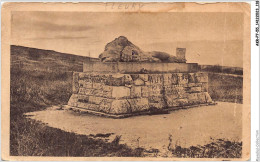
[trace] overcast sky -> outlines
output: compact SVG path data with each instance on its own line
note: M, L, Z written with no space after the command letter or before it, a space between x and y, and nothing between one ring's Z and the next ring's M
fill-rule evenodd
M182 12L175 13L107 13L83 12L35 12L13 12L12 17L11 44L50 50L86 56L97 57L104 49L105 45L109 42L122 35L127 37L133 43L145 51L163 51L173 55L176 55L176 47L183 47L188 49L186 55L188 62L197 62L201 64L218 64L228 66L235 66L242 67L243 63L243 14L239 13L180 13Z

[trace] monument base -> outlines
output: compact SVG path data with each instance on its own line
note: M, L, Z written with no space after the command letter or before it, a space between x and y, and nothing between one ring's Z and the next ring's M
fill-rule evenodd
M199 105L183 106L168 108L163 109L159 111L154 110L156 111L151 110L147 111L139 112L124 114L112 114L96 111L91 110L84 108L74 107L67 105L66 104L65 109L71 110L77 113L86 114L90 114L98 116L111 118L118 119L125 118L133 116L146 115L152 115L165 114L169 114L171 110L172 111L173 111L181 109L185 109L198 107L203 106L215 105L218 103L212 102L212 103L200 104Z
M187 108L192 106L196 106L212 104L212 100L208 92L208 77L207 73L171 73L149 74L121 74L117 73L107 74L93 74L82 72L75 72L73 75L73 93L68 103L71 108L78 111L84 111L98 115L99 114L105 116L118 118L144 114L163 113L173 109Z

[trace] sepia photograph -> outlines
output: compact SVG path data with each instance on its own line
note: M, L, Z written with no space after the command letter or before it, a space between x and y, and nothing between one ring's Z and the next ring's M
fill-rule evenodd
M160 2L154 3L129 2L125 3L16 3L5 3L2 9L2 154L4 160L143 160L151 160L250 160L250 4L243 2L200 3L191 2L167 3Z

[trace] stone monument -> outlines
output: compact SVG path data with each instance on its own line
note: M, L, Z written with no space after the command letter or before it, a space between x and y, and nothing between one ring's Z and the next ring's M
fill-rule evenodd
M198 63L186 63L185 52L186 48L176 48L176 57L164 52L152 51L154 52L145 52L130 42L126 37L121 36L113 41L107 44L103 53L99 57L102 62L88 62L83 65L83 72L74 72L73 77L73 93L69 100L68 107L76 111L91 113L108 117L119 118L137 115L159 113L164 113L173 110L192 107L196 106L213 104L212 100L208 92L208 77L207 73L198 72Z

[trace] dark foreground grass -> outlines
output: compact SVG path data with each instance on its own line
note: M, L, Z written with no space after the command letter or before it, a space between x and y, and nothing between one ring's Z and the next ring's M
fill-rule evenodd
M169 149L174 157L183 158L241 158L242 154L242 142L232 141L221 139L214 140L214 142L212 142L203 146L197 145L199 146L191 146L188 148L184 148L180 146L176 145L172 148L171 146L170 148L171 140L169 137L170 143L168 149Z
M120 138L121 137L117 137L113 142L109 143L104 141L100 139L94 139L90 137L83 135L77 135L73 133L69 133L58 129L49 127L34 120L28 119L21 116L16 116L17 118L12 120L11 125L11 143L10 154L14 156L61 156L84 157L99 157L112 156L123 157L132 156L136 157L143 156L143 150L139 149L132 149L127 146L123 144L119 144Z

